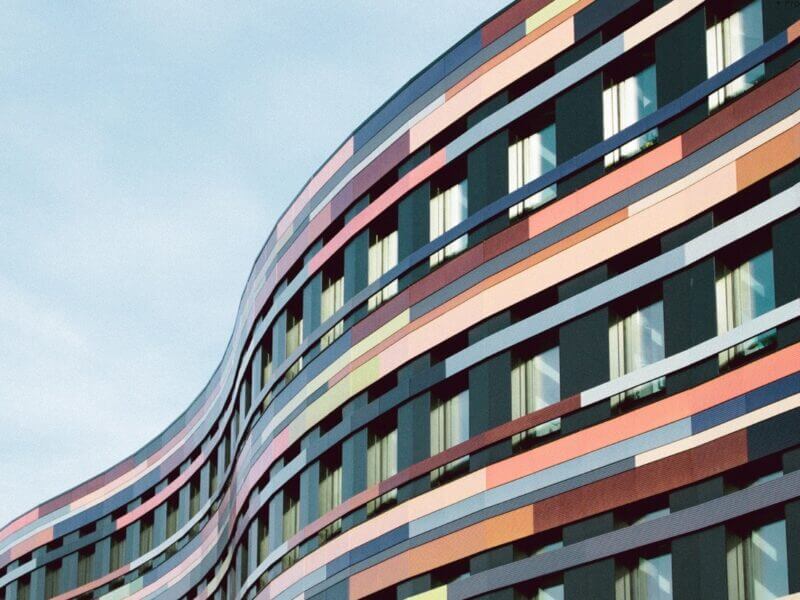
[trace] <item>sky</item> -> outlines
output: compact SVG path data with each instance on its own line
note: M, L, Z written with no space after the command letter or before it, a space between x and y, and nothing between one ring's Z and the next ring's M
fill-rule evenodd
M509 0L328 0L240 2L45 2L13 0L0 4L0 526L38 504L115 464L152 439L189 405L218 365L232 330L240 296L254 260L281 211L335 148L401 85Z

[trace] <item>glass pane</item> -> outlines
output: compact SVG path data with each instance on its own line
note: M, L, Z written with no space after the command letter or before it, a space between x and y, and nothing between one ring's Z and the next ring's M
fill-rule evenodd
M672 571L671 554L667 553L651 558L640 558L638 567L635 574L634 600L666 600L672 598Z
M788 574L785 521L781 520L763 526L754 530L751 535L750 552L750 571L752 578L750 589L752 599L757 600L766 600L780 597L788 594Z

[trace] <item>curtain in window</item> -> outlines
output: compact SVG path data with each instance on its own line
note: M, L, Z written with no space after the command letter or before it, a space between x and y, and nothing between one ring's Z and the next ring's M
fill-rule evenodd
M266 560L269 549L268 522L268 517L265 510L258 518L258 550L257 559L259 564Z
M667 552L656 556L642 557L638 558L632 567L621 565L618 569L616 583L616 600L670 600L672 596L672 568L671 553Z
M734 600L766 600L782 597L788 594L788 570L785 520L779 520L753 529L743 538L733 534L729 536L727 558L729 599Z
M344 280L343 276L335 280L331 281L323 291L321 297L321 321L323 323L333 316L338 310L342 308L344 301ZM322 350L332 343L343 333L343 321L339 321L336 325L323 335L320 343Z
M341 464L335 465L325 465L321 465L319 488L319 515L321 516L337 507L342 502L342 468Z
M299 503L298 498L284 492L283 530L283 540L286 541L296 534L299 528Z
M368 283L371 284L397 265L398 259L398 242L397 231L393 231L385 236L374 236L368 252ZM396 295L398 290L398 281L394 280L388 284L381 290L368 299L368 309L372 310L385 301Z
M368 442L367 467L367 485L371 487L389 478L397 473L397 429L394 428L386 432L380 432L370 431ZM371 514L383 506L395 500L396 496L396 490L391 490L378 498L368 503L367 512Z
M716 293L718 333L725 333L775 308L775 299L772 250L768 250L750 259L731 269L722 264L720 269L721 273L716 282ZM763 333L721 353L719 359L720 365L724 366L737 356L746 356L767 346L774 340L775 329Z
M556 147L555 124L552 124L537 132L510 145L508 149L509 181L509 193L516 190L553 169L556 165ZM535 194L509 209L509 216L513 218L550 200L556 196L556 185L554 184Z
M763 44L763 29L761 0L755 0L731 15L719 21L707 29L706 35L707 57L707 72L709 78L715 75ZM727 100L742 93L764 78L765 70L763 63L713 93L708 100L710 110L715 109Z
M430 199L430 234L429 239L432 241L457 225L467 218L468 204L468 180L464 180ZM467 235L464 235L433 254L429 260L431 266L437 265L446 258L455 256L467 248Z
M271 375L272 361L271 353L271 349L267 347L267 343L262 346L262 389L267 383Z
M288 356L298 348L300 347L303 336L303 321L302 316L287 314L287 321L286 344L286 355ZM287 379L290 380L297 375L302 368L303 363L302 355L286 372Z
M436 400L432 402L430 417L430 453L432 457L462 442L466 441L469 437L469 393L467 389L454 396L443 400ZM469 458L465 456L437 469L431 473L431 479L435 482L445 474L453 471L467 462Z
M177 501L170 501L167 502L166 536L169 537L177 532L178 522L178 506Z
M92 580L93 576L92 574L93 558L94 553L93 552L83 552L79 553L78 566L78 586L82 586Z
M55 565L47 565L45 573L45 598L49 600L58 594L59 588L59 582L58 584L61 568L61 564L59 563Z
M111 537L110 560L110 570L113 571L124 565L124 552L125 538L123 533Z
M511 385L512 419L516 419L530 413L558 402L560 398L560 371L559 348L556 346L518 363L511 371ZM513 446L530 437L540 437L560 429L560 419L555 419L512 437Z
M140 555L144 554L152 549L152 543L153 523L152 519L143 519L140 523Z
M609 138L654 112L657 108L656 81L656 69L654 64L638 73L605 89L603 93L604 129L604 140ZM657 141L658 131L654 128L641 136L624 144L605 156L605 166L611 166L623 158L631 157Z
M609 334L610 375L613 380L664 358L664 338L663 305L662 300L636 310L626 316L620 318L610 327ZM663 389L664 377L642 385L617 396L612 402L621 400L627 397L640 398Z

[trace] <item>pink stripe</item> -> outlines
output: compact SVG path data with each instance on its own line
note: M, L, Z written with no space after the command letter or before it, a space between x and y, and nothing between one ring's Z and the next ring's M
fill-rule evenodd
M314 272L348 241L357 233L369 225L372 220L429 177L445 164L446 155L444 147L412 170L392 186L383 194L363 210L340 230L322 250L315 255L309 263L309 272Z

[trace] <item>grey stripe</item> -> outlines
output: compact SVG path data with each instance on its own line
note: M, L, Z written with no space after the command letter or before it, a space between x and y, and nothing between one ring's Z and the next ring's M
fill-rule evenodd
M757 335L800 316L800 299L796 299L725 333L717 336L672 356L590 389L581 394L581 406L587 406L663 376L691 365L703 359L717 354Z
M659 256L521 321L483 339L446 359L445 364L446 373L449 377L482 361L487 357L505 350L525 340L609 302L645 285L673 273L735 241L755 229L753 222L763 225L774 221L800 206L800 199L797 195L800 190L800 184L796 184L790 188L680 247Z
M535 556L477 574L466 579L448 585L448 600L462 600L605 558L638 548L704 529L756 511L780 504L800 496L800 472L793 472L777 479L754 486L657 519L594 537L542 555Z

